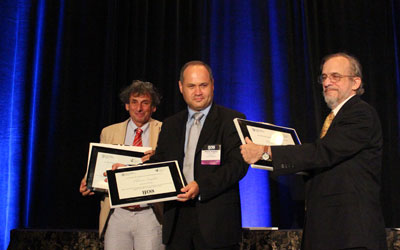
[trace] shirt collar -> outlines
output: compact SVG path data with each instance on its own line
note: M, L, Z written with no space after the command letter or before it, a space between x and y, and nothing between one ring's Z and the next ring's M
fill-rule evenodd
M132 120L131 118L128 123L128 126L132 126L130 127L132 128L135 133L136 131L136 130L138 127ZM149 128L149 122L145 123L142 127L139 127L142 129L143 133L147 133L146 132Z
M200 111L196 111L192 110L189 106L188 109L188 120L190 120L192 118L193 114L199 112L203 114L204 115L201 119L201 120L208 115L209 112L211 107L211 103L209 106L204 109Z
M354 94L350 96L342 102L335 108L331 111L334 113L335 117L339 111L344 104L351 98L356 95Z

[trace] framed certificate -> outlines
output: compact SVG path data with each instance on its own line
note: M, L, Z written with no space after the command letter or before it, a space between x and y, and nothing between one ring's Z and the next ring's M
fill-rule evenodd
M272 146L277 145L294 145L301 144L295 129L286 127L279 126L267 123L257 122L236 118L235 117L234 122L235 126L241 140L242 144L246 144L245 137L249 137L255 144ZM272 161L267 161L261 160L251 165L251 167L263 169L272 171Z
M177 161L168 161L166 162L143 164L132 167L126 167L115 170L108 170L107 174L109 189L110 204L112 208L119 207L160 202L179 199L176 196L181 193L180 190L184 185L183 179Z
M87 170L86 177L87 188L93 191L107 192L108 188L108 185L103 174L108 170L111 170L113 163L132 164L137 164L142 163L141 159L144 155L144 151L145 152L152 149L151 147L142 147L119 145L110 144L94 143L90 143L89 149Z

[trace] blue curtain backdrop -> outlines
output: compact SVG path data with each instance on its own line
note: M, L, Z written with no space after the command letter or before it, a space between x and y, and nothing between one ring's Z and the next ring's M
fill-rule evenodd
M229 5L221 5L220 2L214 1L211 6L212 11L210 21L211 25L210 32L210 48L209 52L210 56L209 62L214 71L215 83L215 101L245 113L248 119L263 121L266 117L263 111L265 104L264 95L265 91L263 83L262 63L261 65L263 55L260 53L263 49L260 33L264 31L268 33L268 29L264 30L265 26L260 24L260 21L255 12L260 11L244 1ZM268 176L266 171L250 169L245 179L240 183L243 226L247 227L252 226L262 227L271 224L270 218L269 199ZM235 97L240 93L240 98ZM256 200L254 194L258 194ZM253 108L248 109L249 105Z
M174 1L130 1L126 0L90 1L2 0L0 4L0 78L1 82L0 103L0 174L0 250L8 246L10 230L16 228L97 228L99 195L82 198L77 190L85 171L88 143L98 141L99 133L104 126L126 119L127 115L118 99L118 92L133 79L142 79L154 82L164 97L154 117L161 120L185 107L177 86L179 69L187 60L199 59L208 62L215 72L215 102L245 113L248 119L268 122L296 128L302 142L310 142L317 136L323 120L328 111L321 96L321 87L316 83L320 60L324 55L339 51L346 51L358 57L363 65L366 90L363 98L377 109L381 119L384 135L382 202L387 227L400 227L399 167L400 67L400 0L375 1L355 0L314 1L310 0L232 1L200 1L196 0ZM278 226L282 228L302 228L304 203L302 179L294 175L271 179L266 171L250 169L247 175L241 182L242 219L244 227Z
M0 92L1 106L0 110L2 119L0 121L0 162L2 162L0 182L0 189L2 193L0 200L0 223L3 227L0 231L0 246L3 250L8 244L9 230L25 224L24 215L28 214L25 208L25 200L29 200L29 196L22 195L26 192L28 176L30 166L26 164L26 151L23 145L26 141L26 128L27 118L24 113L26 105L25 101L31 97L25 92L29 92L29 85L26 78L29 66L26 61L29 48L29 40L27 32L31 24L27 17L31 10L31 4L22 4L14 5L10 3L1 2L1 8L7 9L7 12L1 11L1 35L0 44L1 49L0 74L2 91Z

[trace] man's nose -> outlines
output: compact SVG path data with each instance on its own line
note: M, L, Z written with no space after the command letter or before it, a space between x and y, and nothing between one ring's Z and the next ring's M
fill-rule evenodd
M202 93L201 90L200 86L196 86L198 87L195 87L195 94L198 95Z
M329 77L327 77L323 83L323 87L325 88L331 85L332 83L331 78Z

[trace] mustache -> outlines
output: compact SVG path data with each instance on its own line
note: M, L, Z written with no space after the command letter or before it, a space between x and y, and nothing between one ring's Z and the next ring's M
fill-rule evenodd
M331 86L325 88L324 87L323 92L325 92L329 90L338 90L338 88L334 87L329 87Z

